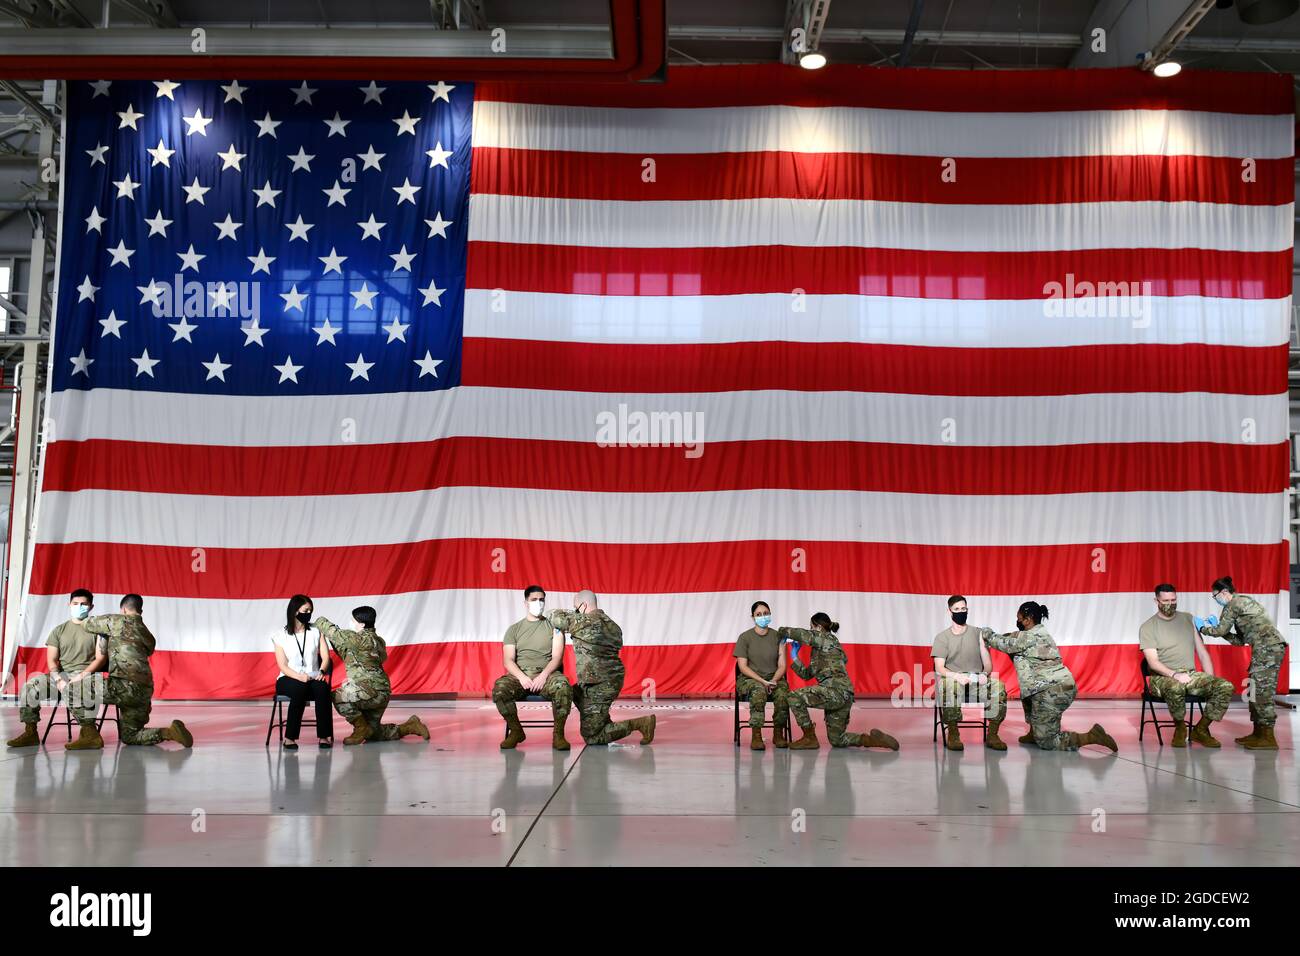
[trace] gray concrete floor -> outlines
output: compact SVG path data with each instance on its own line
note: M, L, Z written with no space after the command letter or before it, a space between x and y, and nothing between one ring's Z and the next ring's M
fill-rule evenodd
M59 865L754 865L1294 865L1300 858L1300 775L1293 757L1297 712L1279 709L1278 753L1252 753L1231 742L1249 729L1245 707L1235 703L1216 733L1225 743L1220 751L1159 747L1151 730L1137 743L1137 701L1081 701L1069 710L1065 727L1082 730L1099 720L1121 744L1118 757L1093 746L1078 754L1045 752L1013 742L1024 731L1014 700L1004 732L1011 749L1001 754L984 750L975 731L965 731L966 751L954 754L931 742L931 710L894 708L885 700L857 703L850 729L880 726L900 738L900 753L829 749L796 753L770 748L761 754L732 746L732 708L725 702L658 702L659 727L654 744L551 750L548 732L538 729L513 753L498 750L503 724L488 701L396 702L389 719L419 713L433 738L318 751L310 722L297 753L263 747L269 703L158 703L152 724L183 718L196 738L195 748L119 746L110 726L104 751L64 752L64 732L56 725L47 748L0 752L0 865ZM16 709L6 706L0 717L5 739L17 732ZM547 704L525 704L524 717L549 717ZM630 701L615 708L615 718L648 709ZM573 715L568 736L579 741Z

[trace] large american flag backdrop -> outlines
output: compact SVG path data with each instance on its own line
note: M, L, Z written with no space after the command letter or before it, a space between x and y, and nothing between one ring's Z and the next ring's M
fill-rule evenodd
M361 603L377 606L396 692L486 693L500 670L500 637L535 582L561 607L589 586L623 628L629 694L727 694L733 685L730 646L761 597L780 623L802 624L818 609L838 620L860 694L888 694L925 670L952 591L972 599L972 622L1008 629L1022 599L1040 600L1084 695L1126 695L1138 689L1136 634L1159 580L1181 587L1184 608L1209 614L1208 583L1223 573L1286 617L1287 353L1293 210L1293 101L1287 76L1202 74L1161 81L1134 71L980 73L746 67L673 69L667 84L583 89L537 84L166 81L68 84L57 307L41 490L18 662L40 669L44 639L75 587L91 587L103 612L129 590L145 594L159 697L265 697L276 675L270 640L294 591L337 621ZM1240 681L1247 652L1217 645L1219 671Z

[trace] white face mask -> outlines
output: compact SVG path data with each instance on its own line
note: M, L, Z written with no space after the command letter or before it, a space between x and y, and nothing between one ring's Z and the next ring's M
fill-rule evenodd
M89 605L77 605L72 608L72 618L79 621L84 620L88 617L90 609Z
M529 613L535 617L539 617L543 614L545 600L535 599L528 602L528 607Z

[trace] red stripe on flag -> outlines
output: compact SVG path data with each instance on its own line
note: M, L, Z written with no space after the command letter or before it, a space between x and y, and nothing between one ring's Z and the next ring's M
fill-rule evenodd
M472 193L616 201L687 201L777 198L1006 205L1138 201L1230 203L1240 205L1282 205L1294 200L1293 162L1290 158L1257 160L1255 181L1244 182L1240 158L1188 156L961 157L955 181L944 180L944 157L845 153L801 153L778 151L706 154L664 154L655 156L655 178L645 181L643 155L475 147L472 174Z
M1100 345L1029 348L957 348L850 343L756 342L644 345L577 343L506 339L467 338L464 342L462 385L618 393L688 393L772 389L819 392L836 391L965 396L1028 396L1147 392L1205 392L1264 395L1277 393L1287 361L1288 346L1247 347L1198 344L1162 345Z
M848 247L798 247L778 245L688 248L614 248L469 241L467 288L601 295L728 295L761 293L858 294L947 299L1045 299L1057 286L1128 282L1136 294L1149 281L1151 296L1199 296L1251 299L1279 299L1292 295L1291 251L1249 252L1191 249L1107 249L1017 252L958 252Z
M482 82L475 87L475 100L599 107L700 108L774 105L855 107L973 113L1181 109L1239 114L1293 115L1294 99L1290 75L1186 70L1173 78L1159 78L1136 68L1103 70L981 71L912 70L835 64L809 74L778 64L736 66L672 66L666 83L598 86L584 83Z
M732 541L661 544L621 544L456 538L397 544L342 547L242 549L203 547L202 570L197 570L195 548L99 542L41 543L35 550L30 593L55 594L86 586L97 593L139 593L149 596L241 600L280 597L309 588L314 597L406 593L426 590L520 588L541 579L558 592L593 587L600 593L673 593L758 590L853 591L924 594L947 593L956 580L967 594L1037 594L1133 592L1151 588L1153 579L1208 583L1228 571L1242 591L1276 593L1289 587L1288 544L1251 545L1210 542L1100 542L1072 545L977 547L829 541ZM509 555L509 574L494 569L501 548ZM803 549L803 571L792 568L795 549Z
M699 458L684 460L682 447L602 447L592 443L509 438L457 437L433 441L371 445L348 444L330 448L330 468L284 468L283 463L303 454L302 447L226 447L98 440L52 442L46 450L43 490L71 492L87 489L240 497L401 493L448 487L491 487L615 493L702 492L754 489L842 490L920 494L1029 495L1150 491L1209 491L1251 494L1276 493L1288 488L1289 444L1154 443L1150 442L980 447L834 441L814 442L778 440L710 441ZM147 469L122 466L135 460L151 461ZM1032 470L1013 466L1027 458L1036 462Z

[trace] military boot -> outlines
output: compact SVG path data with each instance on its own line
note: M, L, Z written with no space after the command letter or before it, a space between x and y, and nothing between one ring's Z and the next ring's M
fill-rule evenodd
M565 736L565 719L556 717L554 720L552 744L553 749L560 751L567 751L571 749L570 745Z
M645 745L653 742L657 719L656 714L637 718L635 718L629 721L630 728L641 734L641 743Z
M1239 744L1243 744L1248 740L1255 740L1260 734L1260 711L1256 710L1255 705L1251 704L1251 732L1243 737L1235 737L1234 741Z
M955 751L960 751L964 750L964 745L961 740L958 727L956 722L945 722L944 726L945 730L944 741L944 748Z
M512 749L516 748L518 744L527 738L517 715L506 718L507 732L505 737L500 744L500 749Z
M94 722L80 724L80 733L77 739L66 744L65 750L103 749L105 744Z
M359 745L364 743L369 737L373 729L364 715L358 715L353 725L354 729L353 733L344 739L343 743L346 745Z
M766 749L762 734L761 729L757 728L751 728L751 734L750 749L754 751L763 751Z
M422 737L426 742L431 737L426 726L418 716L411 716L398 727L398 731L401 736L414 735Z
M1253 740L1249 739L1242 744L1245 748L1253 750L1279 750L1275 737L1273 727L1261 725L1258 730Z
M1190 731L1190 737L1192 741L1208 748L1220 748L1222 743L1213 737L1210 731L1210 720L1203 715Z
M174 720L168 727L162 730L162 735L163 739L170 740L177 742L188 748L192 747L193 741L192 735L181 720Z
M1117 754L1118 746L1114 740L1104 729L1100 724L1094 724L1086 734L1072 734L1077 740L1077 746L1093 744L1104 746Z
M1018 743L1024 745L1036 745L1036 741L1031 727L1026 733L1018 739Z
M1177 748L1183 748L1187 746L1187 730L1185 720L1176 720L1174 726L1174 734L1170 745Z
M782 749L787 749L789 746L789 741L786 730L786 726L778 724L774 727L773 742L775 748Z
M898 741L892 736L876 728L871 728L867 735L861 735L860 746L884 748L895 751L899 749Z
M1007 751L1007 744L999 737L998 733L1001 723L1000 719L996 721L990 720L988 724L987 733L985 739L985 744L986 748L998 751Z
M805 729L801 727L802 733L801 737L789 743L789 749L794 750L806 750L817 749L820 747L817 735L815 725L811 725Z
M33 746L37 746L40 742L36 723L25 723L25 728L23 733L7 742L7 746L13 748L17 748Z

